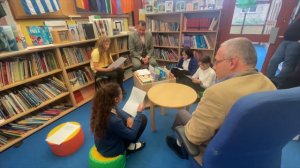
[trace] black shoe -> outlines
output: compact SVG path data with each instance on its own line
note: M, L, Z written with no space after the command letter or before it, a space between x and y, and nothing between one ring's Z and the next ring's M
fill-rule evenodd
M131 150L127 149L126 155L129 155L136 152L141 150L145 147L146 143L142 141L139 141L135 143L135 149ZM141 146L137 148L136 143L141 143Z
M177 140L174 138L170 136L167 136L166 138L166 142L169 147L170 148L174 151L177 156L183 159L188 159L188 157L187 153L184 153L181 148L181 147L177 145Z

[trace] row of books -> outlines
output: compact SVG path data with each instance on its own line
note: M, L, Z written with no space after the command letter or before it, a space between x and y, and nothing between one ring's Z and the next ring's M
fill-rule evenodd
M16 90L11 90L1 94L0 97L0 105L1 111L0 116L0 120L8 118L38 106L42 103L48 100L53 98L62 93L67 91L67 89L62 81L55 77L51 78L48 78L41 82L37 84L32 84L29 86L23 86Z
M201 34L199 35L190 36L186 35L183 35L183 36L182 40L183 38L182 45L184 46L188 46L192 48L198 48L211 49L212 47L209 39L208 36L204 35L205 34Z
M124 51L128 50L128 39L129 38L126 37L118 39L117 44L118 48L118 51Z
M223 0L173 0L166 0L162 1L156 0L147 0L144 5L144 10L145 8L146 13L153 13L159 12L157 13L172 12L174 11L179 12L186 11L190 11L207 10L220 9L222 8Z
M91 46L86 46L88 47L82 47L78 48L76 47L62 48L62 59L64 63L65 67L66 66L74 65L75 64L84 62L90 60L91 56L91 53L93 49Z
M174 49L154 49L154 54L157 59L159 59L171 61L178 61L178 51Z
M7 60L0 61L0 86L3 86L11 84L25 79L51 71L58 68L55 57L54 53L50 51L45 51L47 52L43 52L33 53L31 54L26 57L9 59Z
M198 31L205 30L214 31L218 22L218 19L215 17L212 18L208 17L184 17L183 24L183 30L188 31Z
M26 133L26 132L36 128L50 120L54 117L58 115L71 107L72 107L72 105L68 103L63 103L65 104L59 104L54 106L50 106L38 111L31 115L24 117L23 117L17 121L15 121L11 123L5 125L0 128L0 146L7 144L9 140L13 140L14 139L22 136L22 134Z
M147 18L146 22L147 22L148 29L151 31L179 31L180 27L180 26L179 22L170 22L162 21L158 20L150 19Z
M75 88L83 85L94 80L93 73L89 67L87 66L84 67L84 68L76 70L69 72L68 73L68 77L70 80L70 82L73 88Z
M153 37L154 37L153 39L153 43L154 45L165 46L178 46L178 36L170 35L164 35L158 34L154 34Z

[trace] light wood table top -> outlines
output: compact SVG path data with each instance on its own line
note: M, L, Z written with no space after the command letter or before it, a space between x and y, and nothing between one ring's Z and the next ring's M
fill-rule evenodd
M152 131L156 131L155 120L155 116L154 105L156 105L167 108L181 108L186 107L194 103L197 98L197 93L192 88L182 84L174 83L163 83L154 86L150 88L147 94L149 99L151 102L150 106Z

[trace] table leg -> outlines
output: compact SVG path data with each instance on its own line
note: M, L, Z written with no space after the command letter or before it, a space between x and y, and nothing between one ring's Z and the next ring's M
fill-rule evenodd
M166 112L164 107L160 107L160 114L162 115L166 115Z
M157 131L156 130L155 119L155 112L154 105L150 100L150 111L151 115L150 113L151 119L151 127L153 132Z
M190 106L186 106L185 108L188 112L190 110Z

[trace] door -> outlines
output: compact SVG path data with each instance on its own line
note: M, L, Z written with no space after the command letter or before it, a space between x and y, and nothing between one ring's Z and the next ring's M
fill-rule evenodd
M261 64L259 70L264 62L265 65L268 61L270 56L274 51L279 44L278 35L282 35L286 29L292 13L295 6L297 6L297 0L257 0L255 5L253 5L247 8L241 8L237 7L236 0L224 0L223 8L222 12L223 14L221 19L222 29L219 33L220 33L220 43L228 39L238 37L245 37L256 43L261 44L267 49L267 59L263 58L259 64ZM278 34L275 38L275 44L269 44L270 33L275 31L273 31L275 27L278 27ZM263 72L266 69L262 68Z

